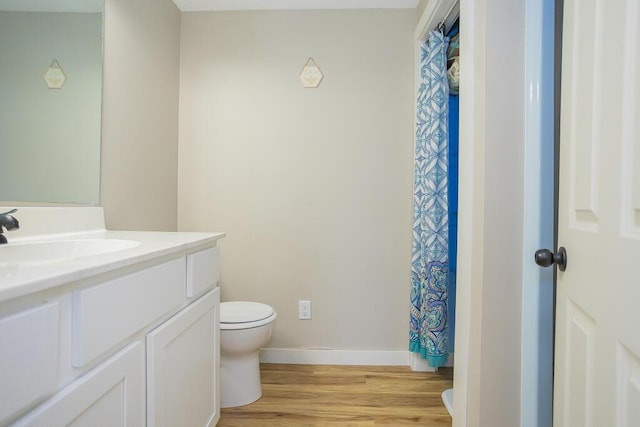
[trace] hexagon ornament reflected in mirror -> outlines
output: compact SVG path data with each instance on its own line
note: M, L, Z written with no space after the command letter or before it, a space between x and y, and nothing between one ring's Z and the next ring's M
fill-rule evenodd
M54 60L49 67L45 73L43 77L49 89L62 89L66 81L66 76L63 70L57 60Z
M305 88L317 88L323 78L323 75L319 68L315 63L311 56L307 61L305 65L299 75L299 77Z

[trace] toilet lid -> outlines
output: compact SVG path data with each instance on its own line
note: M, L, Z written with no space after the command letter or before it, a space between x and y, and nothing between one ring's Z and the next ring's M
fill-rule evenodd
M253 322L265 319L273 315L274 311L272 307L266 304L244 301L235 301L231 302L224 302L220 304L220 323L246 323Z

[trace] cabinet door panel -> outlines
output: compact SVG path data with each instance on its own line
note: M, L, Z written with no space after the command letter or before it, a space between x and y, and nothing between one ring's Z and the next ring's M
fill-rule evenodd
M0 425L17 416L21 411L42 401L56 392L58 378L59 342L59 303L51 303L0 320Z
M99 427L123 426L125 418L123 402L125 398L124 388L120 382L116 385L80 415L71 422L68 427L82 427L86 426Z
M144 385L144 349L142 343L136 342L127 347L59 392L16 423L16 427L54 427L61 426L92 427L143 426L145 422L144 401L145 394Z
M180 425L191 426L214 426L219 418L219 383L218 379L219 361L219 289L216 288L203 296L187 308L148 334L147 339L147 354L148 426L169 427Z

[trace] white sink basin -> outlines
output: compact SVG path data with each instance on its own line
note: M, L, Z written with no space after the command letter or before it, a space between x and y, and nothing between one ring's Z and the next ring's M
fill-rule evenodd
M130 240L108 239L79 239L77 240L45 241L36 242L8 243L0 246L0 264L15 263L36 263L60 261L103 254L124 250L138 246L140 242Z

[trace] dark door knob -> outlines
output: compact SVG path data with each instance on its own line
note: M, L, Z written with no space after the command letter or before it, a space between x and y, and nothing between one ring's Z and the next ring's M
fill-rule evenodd
M556 253L554 253L547 249L540 249L535 252L535 261L537 265L544 267L550 267L553 263L557 265L560 271L565 271L567 263L567 255L566 251L564 247L560 247Z

